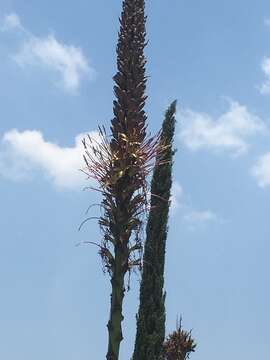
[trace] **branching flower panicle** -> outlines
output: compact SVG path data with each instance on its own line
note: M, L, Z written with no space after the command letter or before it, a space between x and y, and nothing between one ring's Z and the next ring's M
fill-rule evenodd
M98 221L103 234L103 237L99 252L103 261L104 269L110 273L114 264L114 258L112 247L116 245L117 238L116 229L121 222L121 216L124 220L128 218L128 222L121 231L121 241L126 242L128 246L128 270L141 266L142 238L141 230L144 216L147 210L148 200L148 190L147 177L152 170L158 153L162 150L159 143L159 135L147 138L141 143L135 140L134 133L131 137L124 134L120 134L119 139L121 146L115 146L115 140L113 144L104 127L99 127L99 139L94 138L89 135L83 141L85 151L84 160L86 165L83 171L90 178L94 179L98 184L98 188L91 188L101 192L102 200L101 204L102 214ZM125 213L121 214L119 207L119 195L125 204Z
M173 333L169 335L164 344L164 354L166 360L184 360L188 359L191 353L195 351L196 346L197 346L193 338L192 339L191 331L187 331L183 330L182 325L182 318L177 325L177 329Z

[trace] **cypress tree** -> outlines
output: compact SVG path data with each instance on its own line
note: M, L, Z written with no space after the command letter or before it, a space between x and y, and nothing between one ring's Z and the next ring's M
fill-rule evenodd
M164 271L166 243L168 228L168 220L170 203L172 180L172 171L174 150L173 149L173 141L176 121L175 117L176 107L176 101L174 101L167 110L161 132L160 143L163 147L163 151L157 156L157 161L154 170L151 185L151 204L146 231L146 238L143 262L143 270L140 291L140 303L137 318L137 330L133 360L158 360L163 358L163 344L165 336L165 294L163 290L164 284Z
M147 200L147 191L146 176L152 171L158 147L157 137L151 138L146 137L146 115L144 110L146 83L145 67L146 61L144 54L146 31L145 0L124 0L117 46L117 72L114 77L115 87L114 85L115 100L113 104L114 117L111 122L111 137L107 136L104 128L100 128L100 142L88 136L84 141L86 170L87 175L97 180L99 185L98 190L102 195L103 199L101 204L102 212L99 223L104 236L99 246L104 268L110 275L112 290L109 322L107 326L109 339L108 343L107 360L119 360L120 344L123 338L122 329L123 314L122 310L125 291L125 276L133 268L141 265L141 238L140 233Z

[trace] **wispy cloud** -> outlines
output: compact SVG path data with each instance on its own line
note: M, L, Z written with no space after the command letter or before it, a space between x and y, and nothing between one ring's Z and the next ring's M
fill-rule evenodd
M216 223L217 224L223 224L224 222L218 215L209 210L201 210L203 211L195 210L190 210L190 211L186 213L183 217L184 222L187 226L189 230L195 231L196 229L200 229L205 228L205 226Z
M212 212L208 210L206 211L192 211L188 213L184 216L184 220L188 222L193 224L196 223L202 223L211 221L215 221L218 219L217 215Z
M84 149L81 141L85 134L79 134L75 139L75 143L73 147L62 147L57 144L45 140L42 133L39 131L28 130L21 132L15 129L4 134L2 140L0 158L0 175L11 178L15 180L19 180L26 176L30 176L35 169L40 169L46 178L58 189L78 189L85 185L85 175L78 170L84 167L83 158ZM90 134L98 139L98 134L94 132Z
M221 222L219 216L213 212L209 210L200 210L194 209L193 205L191 205L187 195L184 191L183 188L178 181L174 181L172 188L171 206L172 212L175 217L177 212L183 222L187 224L189 228L195 229L196 227L207 223L216 222Z
M5 16L3 23L2 30L9 31L13 31L22 35L21 40L21 44L18 50L12 57L20 67L31 66L39 66L39 67L50 71L59 75L61 80L58 83L67 91L73 94L77 92L83 79L88 78L93 79L95 75L95 71L89 64L88 60L81 49L72 45L68 45L56 39L56 37L52 34L41 37L36 36L22 25L21 21L18 15L14 13Z
M195 112L189 109L182 111L179 115L182 126L180 134L180 139L189 149L194 150L205 149L217 151L217 150L228 151L234 155L239 155L245 153L248 149L249 146L248 139L255 134L265 132L266 128L262 120L257 116L249 112L246 106L240 105L238 102L230 101L229 110L217 117L216 119L205 113Z
M267 153L259 157L256 162L251 171L253 175L256 179L259 186L262 187L266 187L270 186L270 152Z
M261 64L261 68L265 76L265 79L260 88L260 92L263 94L270 94L270 57L265 57L262 62Z
M265 79L259 88L261 94L267 95L270 94L270 58L269 56L265 56L262 61L261 64L261 69L265 76ZM264 25L268 27L270 27L270 19L269 17L265 17L264 20Z
M268 27L270 26L270 18L269 17L265 17L264 20L264 25Z
M3 20L3 24L1 29L5 31L13 30L15 29L19 30L23 30L23 27L20 20L19 16L15 13L11 13L7 15L6 15Z
M172 186L171 203L171 207L173 211L176 211L181 205L182 198L183 194L183 189L181 185L176 181L174 181Z

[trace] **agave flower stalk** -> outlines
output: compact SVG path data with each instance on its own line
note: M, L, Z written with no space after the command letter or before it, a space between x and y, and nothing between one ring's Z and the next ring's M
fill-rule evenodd
M114 78L115 84L114 88L115 98L113 105L114 117L111 122L111 133L108 137L104 128L99 128L100 138L99 142L89 136L84 140L85 152L86 174L97 181L99 185L97 189L102 195L102 214L99 220L99 224L104 234L100 247L100 254L103 260L104 268L110 275L112 288L111 299L110 318L107 326L109 337L107 360L118 360L120 345L123 338L121 325L123 320L122 308L125 291L125 276L132 269L141 266L141 256L142 244L141 231L147 203L147 185L146 178L153 168L158 150L158 137L148 137L146 133L146 115L144 109L146 98L145 92L146 84L144 48L146 44L146 29L145 4L144 0L124 0L120 23L120 28L117 49L117 72Z

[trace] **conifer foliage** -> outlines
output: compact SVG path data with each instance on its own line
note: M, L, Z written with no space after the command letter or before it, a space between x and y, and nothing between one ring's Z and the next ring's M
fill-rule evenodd
M161 131L160 143L163 147L163 151L157 156L157 162L153 174L151 185L151 206L146 231L146 238L143 262L143 270L140 291L140 301L139 310L137 318L137 330L133 360L158 360L163 358L163 345L165 337L165 296L163 288L164 286L164 271L166 244L168 225L168 221L172 182L172 171L174 150L173 149L173 141L175 129L175 123L176 101L174 101L167 110Z
M97 189L102 195L103 200L101 204L102 214L99 220L99 225L104 234L102 242L98 244L105 269L110 274L112 287L110 317L108 324L109 341L108 345L107 360L119 360L120 344L123 338L122 331L122 325L123 318L122 309L125 290L125 276L132 268L141 266L141 252L142 246L140 233L147 202L147 188L146 177L152 171L158 151L158 137L148 138L146 132L146 121L147 117L144 110L146 83L144 50L146 43L146 29L145 4L144 0L124 0L122 14L120 20L120 29L117 47L117 72L114 77L115 87L114 85L115 100L113 104L114 117L111 122L111 133L108 137L104 128L100 128L100 140L95 140L89 136L84 140L86 171L88 176L95 179L99 185Z

